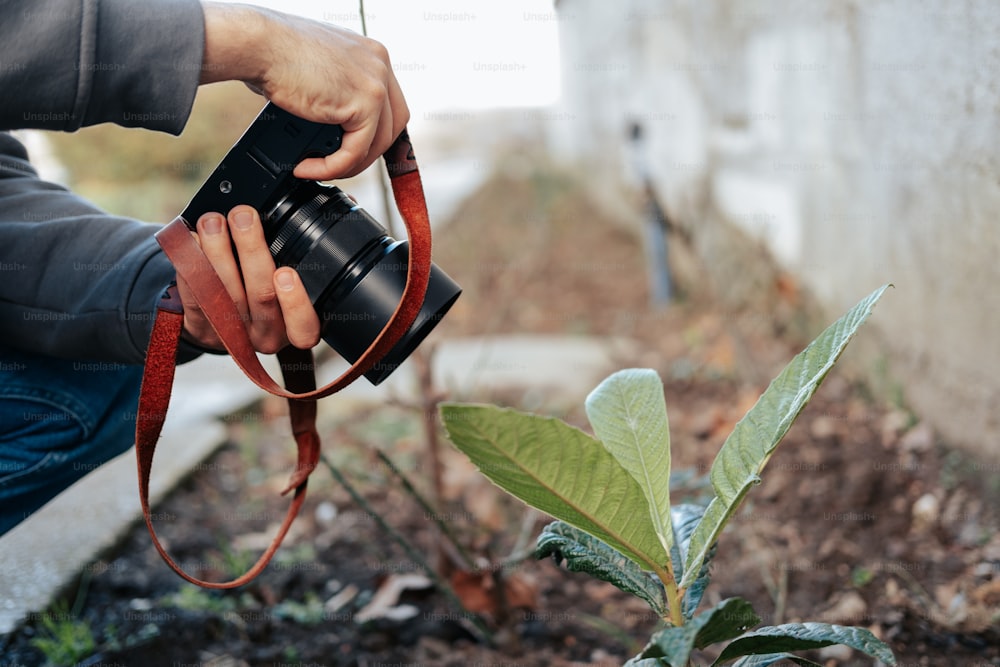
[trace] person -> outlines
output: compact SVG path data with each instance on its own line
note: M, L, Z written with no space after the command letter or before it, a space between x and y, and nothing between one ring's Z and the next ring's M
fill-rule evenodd
M180 134L187 120L198 86L224 80L242 81L280 107L309 120L342 125L343 146L330 156L306 159L295 167L295 176L322 181L355 175L373 163L392 143L408 122L408 109L384 46L343 28L253 6L190 0L85 0L0 0L0 228L0 536L75 481L132 445L138 391L156 303L176 273L152 237L159 226L110 215L62 187L39 179L23 146L7 130L36 128L68 131L103 122ZM247 205L206 215L197 221L196 237L242 314L257 351L269 354L289 344L308 349L319 341L319 320L294 269L274 267L257 212ZM221 344L183 283L177 284L185 311L180 362Z

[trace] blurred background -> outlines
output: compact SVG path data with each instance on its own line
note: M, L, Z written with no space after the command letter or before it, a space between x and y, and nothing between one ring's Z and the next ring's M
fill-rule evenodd
M996 454L1000 313L988 303L997 280L1000 243L992 221L998 202L995 64L1000 56L988 28L999 26L1000 14L989 2L910 2L830 0L801 5L773 0L737 3L635 0L604 4L595 0L482 2L371 0L364 5L369 35L387 44L412 112L411 130L423 168L433 218L439 223L502 163L556 164L583 178L588 196L642 236L652 268L663 274L663 255L689 251L696 264L674 257L675 295L711 293L731 304L768 303L774 288L808 290L804 303L827 315L838 313L879 284L892 281L897 286L874 325L883 336L870 364L957 445L989 459ZM152 221L171 219L258 111L262 101L236 83L203 87L187 129L180 138L105 125L50 139L71 186L113 211ZM257 3L361 30L360 4L351 0L318 3L289 0ZM374 189L380 175L371 170L348 187L380 219L393 222ZM668 251L648 213L650 192L676 241ZM650 299L665 301L663 275L649 277ZM578 255L599 260L601 249L579 247ZM95 160L111 150L118 159Z

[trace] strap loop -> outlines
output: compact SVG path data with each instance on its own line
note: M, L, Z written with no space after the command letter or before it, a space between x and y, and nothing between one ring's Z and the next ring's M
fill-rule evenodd
M176 286L169 288L157 308L140 394L136 428L136 445L140 503L154 546L167 564L180 576L190 582L210 589L236 588L254 579L269 563L303 504L309 475L318 465L321 441L315 427L316 399L338 392L368 371L394 347L417 318L425 297L431 269L431 231L423 190L409 138L405 129L384 157L396 204L408 233L409 255L407 278L401 300L385 327L356 362L339 377L320 389L316 389L312 351L288 347L278 352L285 388L272 379L261 365L236 306L212 266L193 238L183 219L177 218L155 234L158 242L188 286L231 357L252 382L268 392L288 399L290 420L297 447L297 465L283 494L294 491L293 499L272 543L246 573L228 582L208 582L189 575L169 556L153 528L148 496L153 456L164 423L174 378L177 349L183 327L183 312Z

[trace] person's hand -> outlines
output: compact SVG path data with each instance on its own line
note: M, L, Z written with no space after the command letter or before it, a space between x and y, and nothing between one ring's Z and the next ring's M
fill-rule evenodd
M258 213L251 206L236 206L229 212L228 219L217 213L206 213L197 222L196 240L222 280L229 294L235 303L255 349L266 354L274 353L290 344L303 349L309 349L318 343L320 336L320 321L296 271L288 267L276 268L266 242ZM184 332L187 339L203 348L223 350L222 344L195 300L188 285L178 276L178 290L184 309ZM234 257L233 244L237 253Z
M381 44L343 28L255 7L209 2L204 2L206 42L201 83L238 79L261 93L278 106L306 120L339 125L345 130L341 147L328 157L303 159L293 174L302 179L328 180L356 175L369 166L391 146L409 120L409 111L392 69L387 51Z

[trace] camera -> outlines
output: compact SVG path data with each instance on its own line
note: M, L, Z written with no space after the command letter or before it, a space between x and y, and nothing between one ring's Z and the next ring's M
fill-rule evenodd
M266 239L276 265L296 268L321 321L321 338L351 364L355 362L374 341L395 310L404 289L408 266L408 243L390 238L386 229L339 188L293 177L292 171L303 158L329 155L341 147L342 128L305 120L269 103L226 155L180 215L191 230L205 212L227 212L240 203L250 205L260 213ZM440 268L432 264L427 291L421 310L404 337L364 376L375 386L387 378L427 336L461 294L461 288Z

